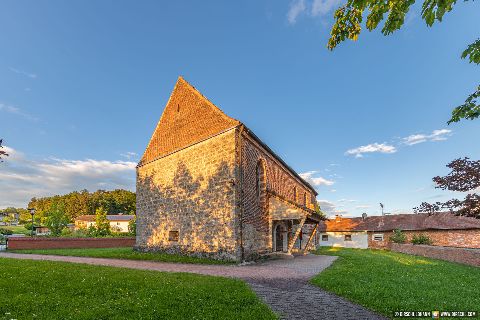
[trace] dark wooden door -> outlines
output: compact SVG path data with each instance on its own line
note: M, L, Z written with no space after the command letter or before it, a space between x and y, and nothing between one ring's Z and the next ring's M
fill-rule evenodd
M281 227L279 226L277 226L276 231L276 251L283 251L283 232Z

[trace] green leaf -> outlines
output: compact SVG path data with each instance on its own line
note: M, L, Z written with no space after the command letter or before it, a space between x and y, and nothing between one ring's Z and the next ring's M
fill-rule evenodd
M469 57L469 62L472 63L480 64L480 39L477 39L474 43L470 44L464 52L462 53L461 58L463 59L467 57Z
M480 117L480 106L477 102L477 100L480 96L480 86L478 86L477 90L473 93L466 99L465 103L455 108L452 112L452 116L448 123L450 124L454 122L458 122L463 119L473 120Z

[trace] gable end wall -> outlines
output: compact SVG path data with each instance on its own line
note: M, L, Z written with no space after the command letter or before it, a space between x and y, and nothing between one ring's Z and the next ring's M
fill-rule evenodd
M236 216L236 202L235 179L237 172L235 151L236 137L236 128L144 165L137 168L137 248L144 251L156 250L222 259L239 260L238 227ZM179 241L169 240L169 231L178 231Z

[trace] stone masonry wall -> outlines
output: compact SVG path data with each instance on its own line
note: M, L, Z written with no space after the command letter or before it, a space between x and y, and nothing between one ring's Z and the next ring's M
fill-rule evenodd
M243 194L243 244L246 258L252 257L256 255L270 252L272 249L272 223L271 218L268 213L268 197L271 192L285 199L294 202L301 206L304 206L304 194L306 194L306 206L312 209L314 208L315 195L305 185L301 183L269 153L265 150L255 141L245 133L242 138L242 146L243 182L242 180ZM260 161L265 167L265 175L266 183L262 184L261 197L258 197L256 184L257 178L257 166ZM294 188L296 188L296 198L295 195Z
M425 234L431 239L434 246L454 247L475 248L480 248L480 230L476 229L470 230L436 230L414 231L404 231L407 237L407 243L410 243L414 235ZM390 231L388 232L368 232L368 240L370 248L387 248L391 245L389 238L394 233ZM373 234L384 234L384 241L373 241Z
M240 256L237 233L238 228L236 214L235 178L237 173L235 160L236 128L139 167L137 171L137 248L145 251L156 250L231 260L239 260Z
M457 248L447 247L433 246L423 245L401 244L392 244L390 250L403 253L408 254L421 256L450 261L460 263L472 265L476 266L480 266L480 249Z

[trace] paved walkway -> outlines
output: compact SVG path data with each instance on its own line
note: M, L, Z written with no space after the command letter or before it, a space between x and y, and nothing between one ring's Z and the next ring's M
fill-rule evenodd
M328 293L321 289L308 283L309 279L322 271L334 261L337 257L310 255L297 257L293 259L287 259L275 260L242 266L181 264L146 261L80 257L8 253L2 252L0 257L21 259L58 261L148 270L172 272L184 272L244 279L257 294L276 312L284 319L384 319L384 318L335 295Z

